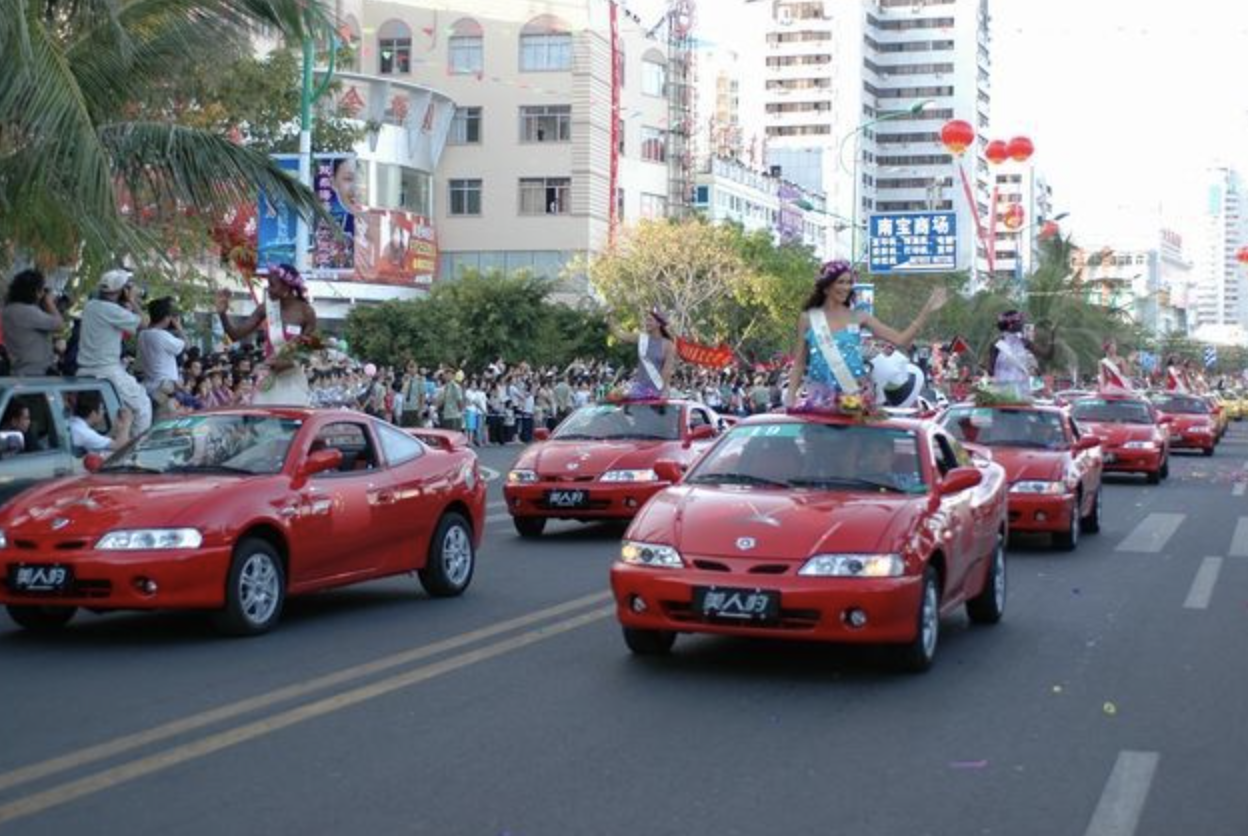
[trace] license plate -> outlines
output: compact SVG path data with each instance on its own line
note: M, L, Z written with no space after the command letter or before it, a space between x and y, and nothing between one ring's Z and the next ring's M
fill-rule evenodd
M10 564L8 568L7 584L10 591L14 593L53 593L66 591L71 585L73 578L72 566L63 564Z
M778 619L780 610L780 592L772 590L708 587L695 587L693 591L693 609L706 618L756 622L774 621Z
M589 496L586 490L549 490L546 495L546 503L550 508L572 510L589 508Z

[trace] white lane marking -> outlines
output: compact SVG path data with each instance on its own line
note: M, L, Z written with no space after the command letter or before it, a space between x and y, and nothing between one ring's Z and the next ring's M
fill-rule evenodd
M1136 832L1147 796L1158 766L1160 755L1155 752L1121 751L1119 755L1084 836L1131 836Z
M1237 522L1228 554L1232 557L1243 557L1248 556L1248 517L1240 517Z
M1224 559L1220 557L1205 557L1198 570L1183 606L1187 609L1207 609Z
M495 514L487 516L485 521L487 525L493 524L511 519L511 515L508 513L503 513L501 514Z
M481 474L483 479L488 482L497 480L501 477L499 471L482 465L478 465Z
M1248 483L1242 482L1243 481L1234 483L1232 490L1233 496L1238 497L1244 496L1246 491L1248 488Z
M1154 553L1161 552L1187 516L1183 513L1151 513L1138 524L1127 537L1122 540L1115 550L1121 552Z

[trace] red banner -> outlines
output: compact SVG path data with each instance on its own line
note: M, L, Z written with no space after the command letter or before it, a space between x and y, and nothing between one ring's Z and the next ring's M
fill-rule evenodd
M686 340L682 338L677 338L677 351L681 359L690 364L718 369L724 368L733 363L735 354L729 346L722 344L718 347L703 346Z

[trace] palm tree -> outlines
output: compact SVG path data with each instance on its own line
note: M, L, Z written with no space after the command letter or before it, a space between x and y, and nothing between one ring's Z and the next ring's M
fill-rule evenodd
M151 207L167 216L214 218L254 198L259 187L307 215L319 211L313 193L284 175L263 153L231 142L228 137L146 114L144 103L159 96L180 71L248 49L252 38L262 32L297 38L325 31L331 20L320 0L0 0L0 262L25 255L47 265L92 260L102 263L128 253L140 262L159 257L165 250L151 227L143 224L137 206ZM123 211L121 195L126 195L132 211Z

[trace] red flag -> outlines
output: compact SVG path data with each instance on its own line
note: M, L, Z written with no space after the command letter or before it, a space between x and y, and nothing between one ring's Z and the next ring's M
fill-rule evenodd
M953 354L962 354L970 351L970 346L962 337L956 336L950 345L949 352Z
M731 348L722 344L718 347L703 346L678 337L677 342L677 351L681 359L690 364L712 368L721 369L731 364L734 358L734 354Z

